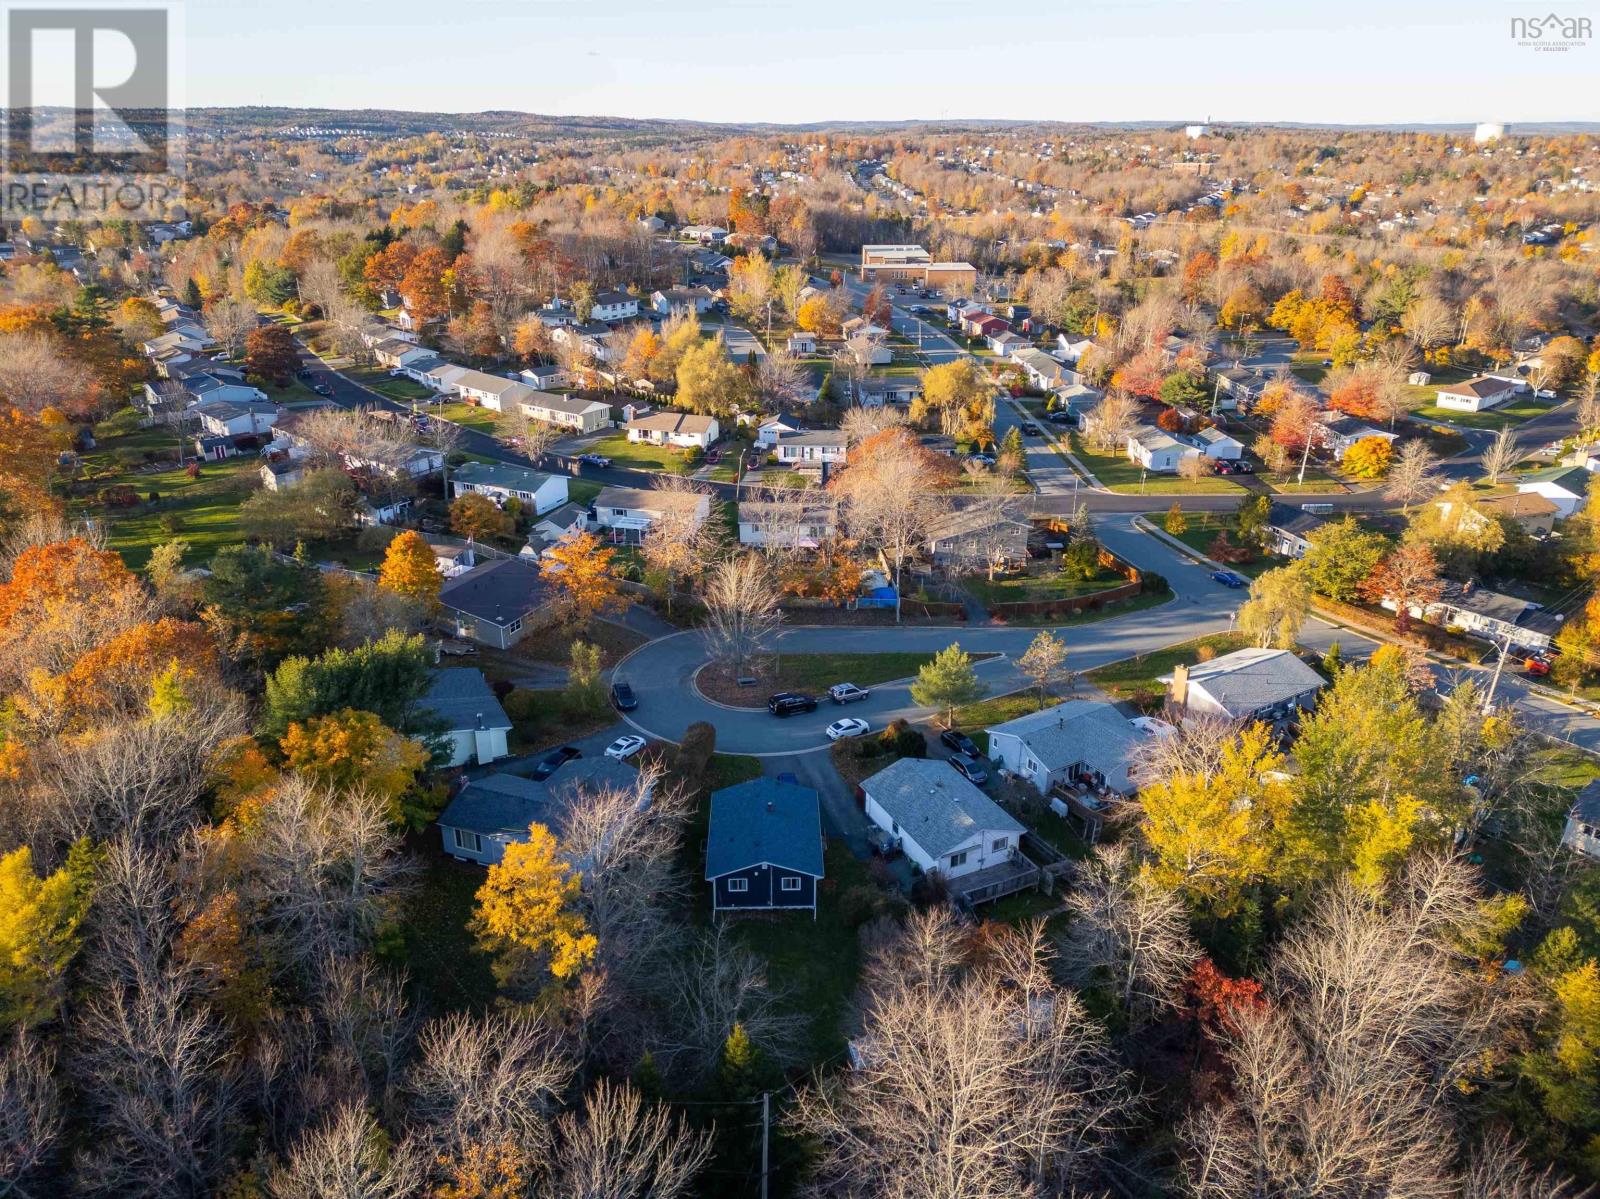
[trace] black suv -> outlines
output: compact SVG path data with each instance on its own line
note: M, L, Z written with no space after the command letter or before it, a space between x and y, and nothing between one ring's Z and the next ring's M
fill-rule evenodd
M774 716L785 717L800 712L815 712L818 707L818 700L812 696L793 693L779 693L770 697L767 704L769 710Z
M980 756L977 746L968 735L954 728L941 732L939 740L946 746L957 753L962 754L975 758Z
M613 705L620 711L631 711L637 709L638 703L635 693L630 685L625 682L618 681L614 683L611 689L611 697Z
M546 755L537 765L530 775L533 780L542 781L547 779L569 760L583 757L582 752L575 747L569 745L560 747Z

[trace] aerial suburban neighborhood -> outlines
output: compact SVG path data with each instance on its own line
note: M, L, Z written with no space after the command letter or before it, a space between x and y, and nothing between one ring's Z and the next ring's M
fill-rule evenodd
M1600 1185L1600 490L1600 117L1589 17L1471 14L1230 6L1221 62L1217 4L1106 6L997 15L954 5L783 13L770 6L390 5L380 14L336 0L271 16L233 5L12 9L0 235L0 1196L180 1199L769 1199L1236 1199L1576 1199Z

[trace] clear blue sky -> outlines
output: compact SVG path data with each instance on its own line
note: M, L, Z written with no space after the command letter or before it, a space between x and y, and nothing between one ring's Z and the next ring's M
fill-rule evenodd
M1518 47L1510 19L1549 12L1549 0L1347 0L1331 5L1308 0L1055 0L1041 5L942 0L729 0L207 0L186 4L187 103L196 106L258 104L460 112L502 109L540 113L794 122L854 119L1268 120L1340 123L1600 119L1600 37L1564 54ZM1600 29L1600 0L1559 0L1561 15L1586 15Z

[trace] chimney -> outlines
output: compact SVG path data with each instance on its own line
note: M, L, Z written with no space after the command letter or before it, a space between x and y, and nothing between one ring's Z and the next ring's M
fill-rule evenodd
M1187 696L1189 685L1189 669L1187 665L1180 664L1174 667L1171 686L1171 701L1174 706L1181 708L1186 706Z
M476 728L482 731L485 727L483 714L480 712L476 714Z

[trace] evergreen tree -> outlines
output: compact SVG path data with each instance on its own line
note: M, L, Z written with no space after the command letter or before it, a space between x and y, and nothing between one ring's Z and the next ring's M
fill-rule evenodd
M1186 518L1178 502L1174 501L1165 516L1163 523L1164 530L1170 535L1177 536L1185 532L1188 526Z
M921 668L911 688L912 699L919 705L945 711L947 727L953 722L954 707L974 702L986 695L989 689L977 679L970 656L961 650L958 644L952 644Z

